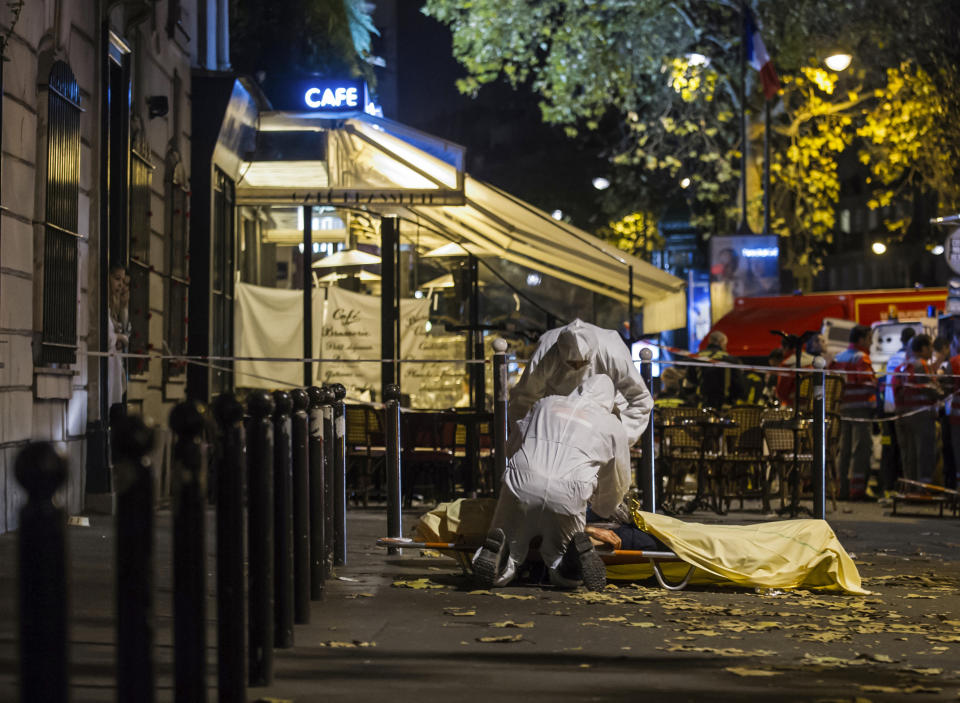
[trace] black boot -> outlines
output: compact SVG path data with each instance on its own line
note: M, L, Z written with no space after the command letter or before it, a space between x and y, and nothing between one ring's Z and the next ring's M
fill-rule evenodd
M488 533L480 552L473 562L473 569L475 582L479 588L488 589L492 587L500 573L502 561L505 554L506 538L502 529L496 528Z
M561 577L572 579L581 579L585 587L591 591L602 591L606 585L606 575L605 566L586 532L579 532L574 535L565 553L559 569Z

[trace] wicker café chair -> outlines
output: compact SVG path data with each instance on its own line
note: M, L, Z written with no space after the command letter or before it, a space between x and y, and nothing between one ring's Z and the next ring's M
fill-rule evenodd
M735 406L728 411L728 415L737 424L724 432L719 483L719 500L726 501L727 510L734 497L739 499L741 511L743 510L745 497L752 496L763 497L767 492L767 479L764 455L764 444L761 424L766 407L757 405Z
M796 505L803 476L809 475L813 465L812 444L812 434L809 420L802 418L794 418L793 410L768 410L764 414L761 424L769 463L777 477L781 502L781 510L786 509L788 486L790 490L791 507ZM767 501L764 507L769 506Z
M664 487L663 504L670 509L676 509L682 497L685 479L688 474L696 471L701 454L701 434L696 426L683 426L678 423L684 418L695 418L702 417L704 412L701 408L688 406L657 408L655 431L659 430L659 454L666 478Z

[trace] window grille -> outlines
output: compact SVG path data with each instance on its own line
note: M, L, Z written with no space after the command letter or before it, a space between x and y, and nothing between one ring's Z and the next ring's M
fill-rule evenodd
M140 119L135 116L131 121L130 199L130 249L129 272L131 277L129 311L131 330L129 350L133 354L147 354L151 349L149 341L150 297L149 293L151 221L151 188L153 165L149 157L149 145ZM132 376L148 372L148 359L131 358L128 363L129 372Z
M189 216L189 192L183 172L181 157L178 152L172 151L168 158L167 196L166 200L168 209L167 224L168 239L167 246L169 261L165 292L166 300L164 325L165 355L185 355L187 350L187 306L189 282L188 273L189 256L187 251ZM167 359L163 365L165 382L182 377L185 373L185 363Z
M213 272L211 290L212 321L210 354L214 356L232 356L233 346L233 325L234 267L236 244L235 221L235 197L233 181L217 168L214 179L213 230L212 264ZM215 394L231 390L233 385L232 362L215 360L211 373L211 392Z
M43 257L43 290L41 343L39 364L71 364L76 361L78 292L78 209L80 158L80 98L78 84L69 66L60 60L52 66L48 81L48 116Z

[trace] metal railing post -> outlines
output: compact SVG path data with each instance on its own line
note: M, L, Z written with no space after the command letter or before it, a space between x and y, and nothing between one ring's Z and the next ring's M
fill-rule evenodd
M19 548L19 602L20 702L25 703L41 702L66 703L68 696L67 651L67 591L66 580L65 511L52 503L52 496L65 482L68 473L67 462L47 443L31 443L20 452L15 461L15 475L28 494L27 501L20 511Z
M386 461L387 499L387 537L402 538L402 485L400 407L400 388L395 384L388 384L384 390L384 422ZM397 554L399 550L392 547L388 549L388 554Z
M499 338L493 342L494 353L493 358L494 424L493 422L494 447L493 464L491 481L494 495L498 494L501 482L507 468L506 444L509 430L508 425L508 372L506 360L507 342Z
M813 375L813 458L812 467L813 517L820 519L825 519L826 500L825 492L826 484L826 429L825 374L824 369L826 362L820 355L814 358L814 366L817 370ZM799 387L799 378L796 383Z
M310 501L311 497L309 451L309 421L307 411L310 402L307 391L298 388L290 392L293 409L291 417L292 470L293 488L293 568L294 590L294 623L307 625L310 621L310 592L311 562L310 555L311 536ZM318 541L322 543L322 530Z
M174 700L178 703L193 703L207 700L206 633L206 572L205 514L207 497L206 478L206 458L202 436L205 424L203 408L193 401L184 401L171 411L170 425L176 437L173 449L173 475L175 479L173 527L174 653Z
M293 608L294 593L293 570L293 492L291 426L292 399L287 391L277 390L273 395L275 409L273 416L274 442L274 550L274 648L290 648L294 645Z
M324 453L323 473L324 537L324 573L326 578L332 577L333 572L336 536L335 531L335 481L336 449L334 426L334 410L335 396L330 386L323 386L321 390L323 421Z
M123 416L115 421L113 428L116 452L116 467L118 492L115 526L116 539L117 617L117 700L122 702L149 703L155 699L153 652L153 631L154 484L149 453L154 445L154 432L137 416Z
M334 565L338 566L347 564L346 545L346 520L347 500L346 477L346 446L345 409L343 400L346 395L346 388L341 384L337 383L332 386L335 399L333 407L334 427L334 455L335 459L334 476L335 503L334 508L334 530L335 534L334 549Z
M324 395L320 387L312 386L307 391L309 402L309 438L308 442L309 456L309 488L310 572L309 576L310 600L319 600L323 598L324 581L327 575L326 563L327 541L326 532L325 471L326 459L324 409Z
M272 550L274 542L273 489L273 428L270 418L274 410L274 398L266 391L253 391L248 398L248 411L251 417L248 438L249 475L248 490L248 535L249 649L248 680L251 687L269 685L273 678L273 643L274 639L273 606L273 557Z
M244 530L244 485L247 467L244 423L244 408L232 393L224 393L216 398L214 412L219 425L223 450L217 479L216 527L218 667L218 700L222 703L244 700L246 686L245 639Z
M644 510L651 513L655 513L657 509L657 482L655 470L654 449L654 426L653 409L651 409L651 415L647 426L640 440L642 452L639 467L639 474L636 481L638 486L642 492L642 505ZM640 351L641 361L641 375L648 390L652 394L652 353L649 349L645 348Z

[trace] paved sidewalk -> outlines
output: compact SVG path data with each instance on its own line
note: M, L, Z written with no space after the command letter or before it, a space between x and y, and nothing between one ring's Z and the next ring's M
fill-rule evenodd
M863 597L803 593L765 594L733 588L694 589L674 594L648 584L617 586L597 596L528 587L513 587L477 596L452 560L421 557L417 551L392 558L372 544L386 529L383 510L350 510L347 563L328 584L325 601L313 603L311 625L297 626L295 648L275 651L275 684L248 690L248 701L264 697L301 701L446 701L453 700L623 701L645 696L667 701L847 701L958 700L960 672L960 519L927 517L889 517L875 504L844 504L828 517L875 595ZM93 516L90 528L69 527L71 594L71 701L114 701L113 544L111 519ZM16 701L16 534L0 537L0 701ZM158 514L156 595L158 701L172 700L170 515ZM211 542L208 590L210 697L215 702L214 578ZM736 512L722 518L703 513L688 518L702 521L747 522L763 518L756 514ZM394 582L420 580L430 588L395 587ZM514 641L486 642L482 638L509 638ZM213 530L212 513L208 522L208 544Z

